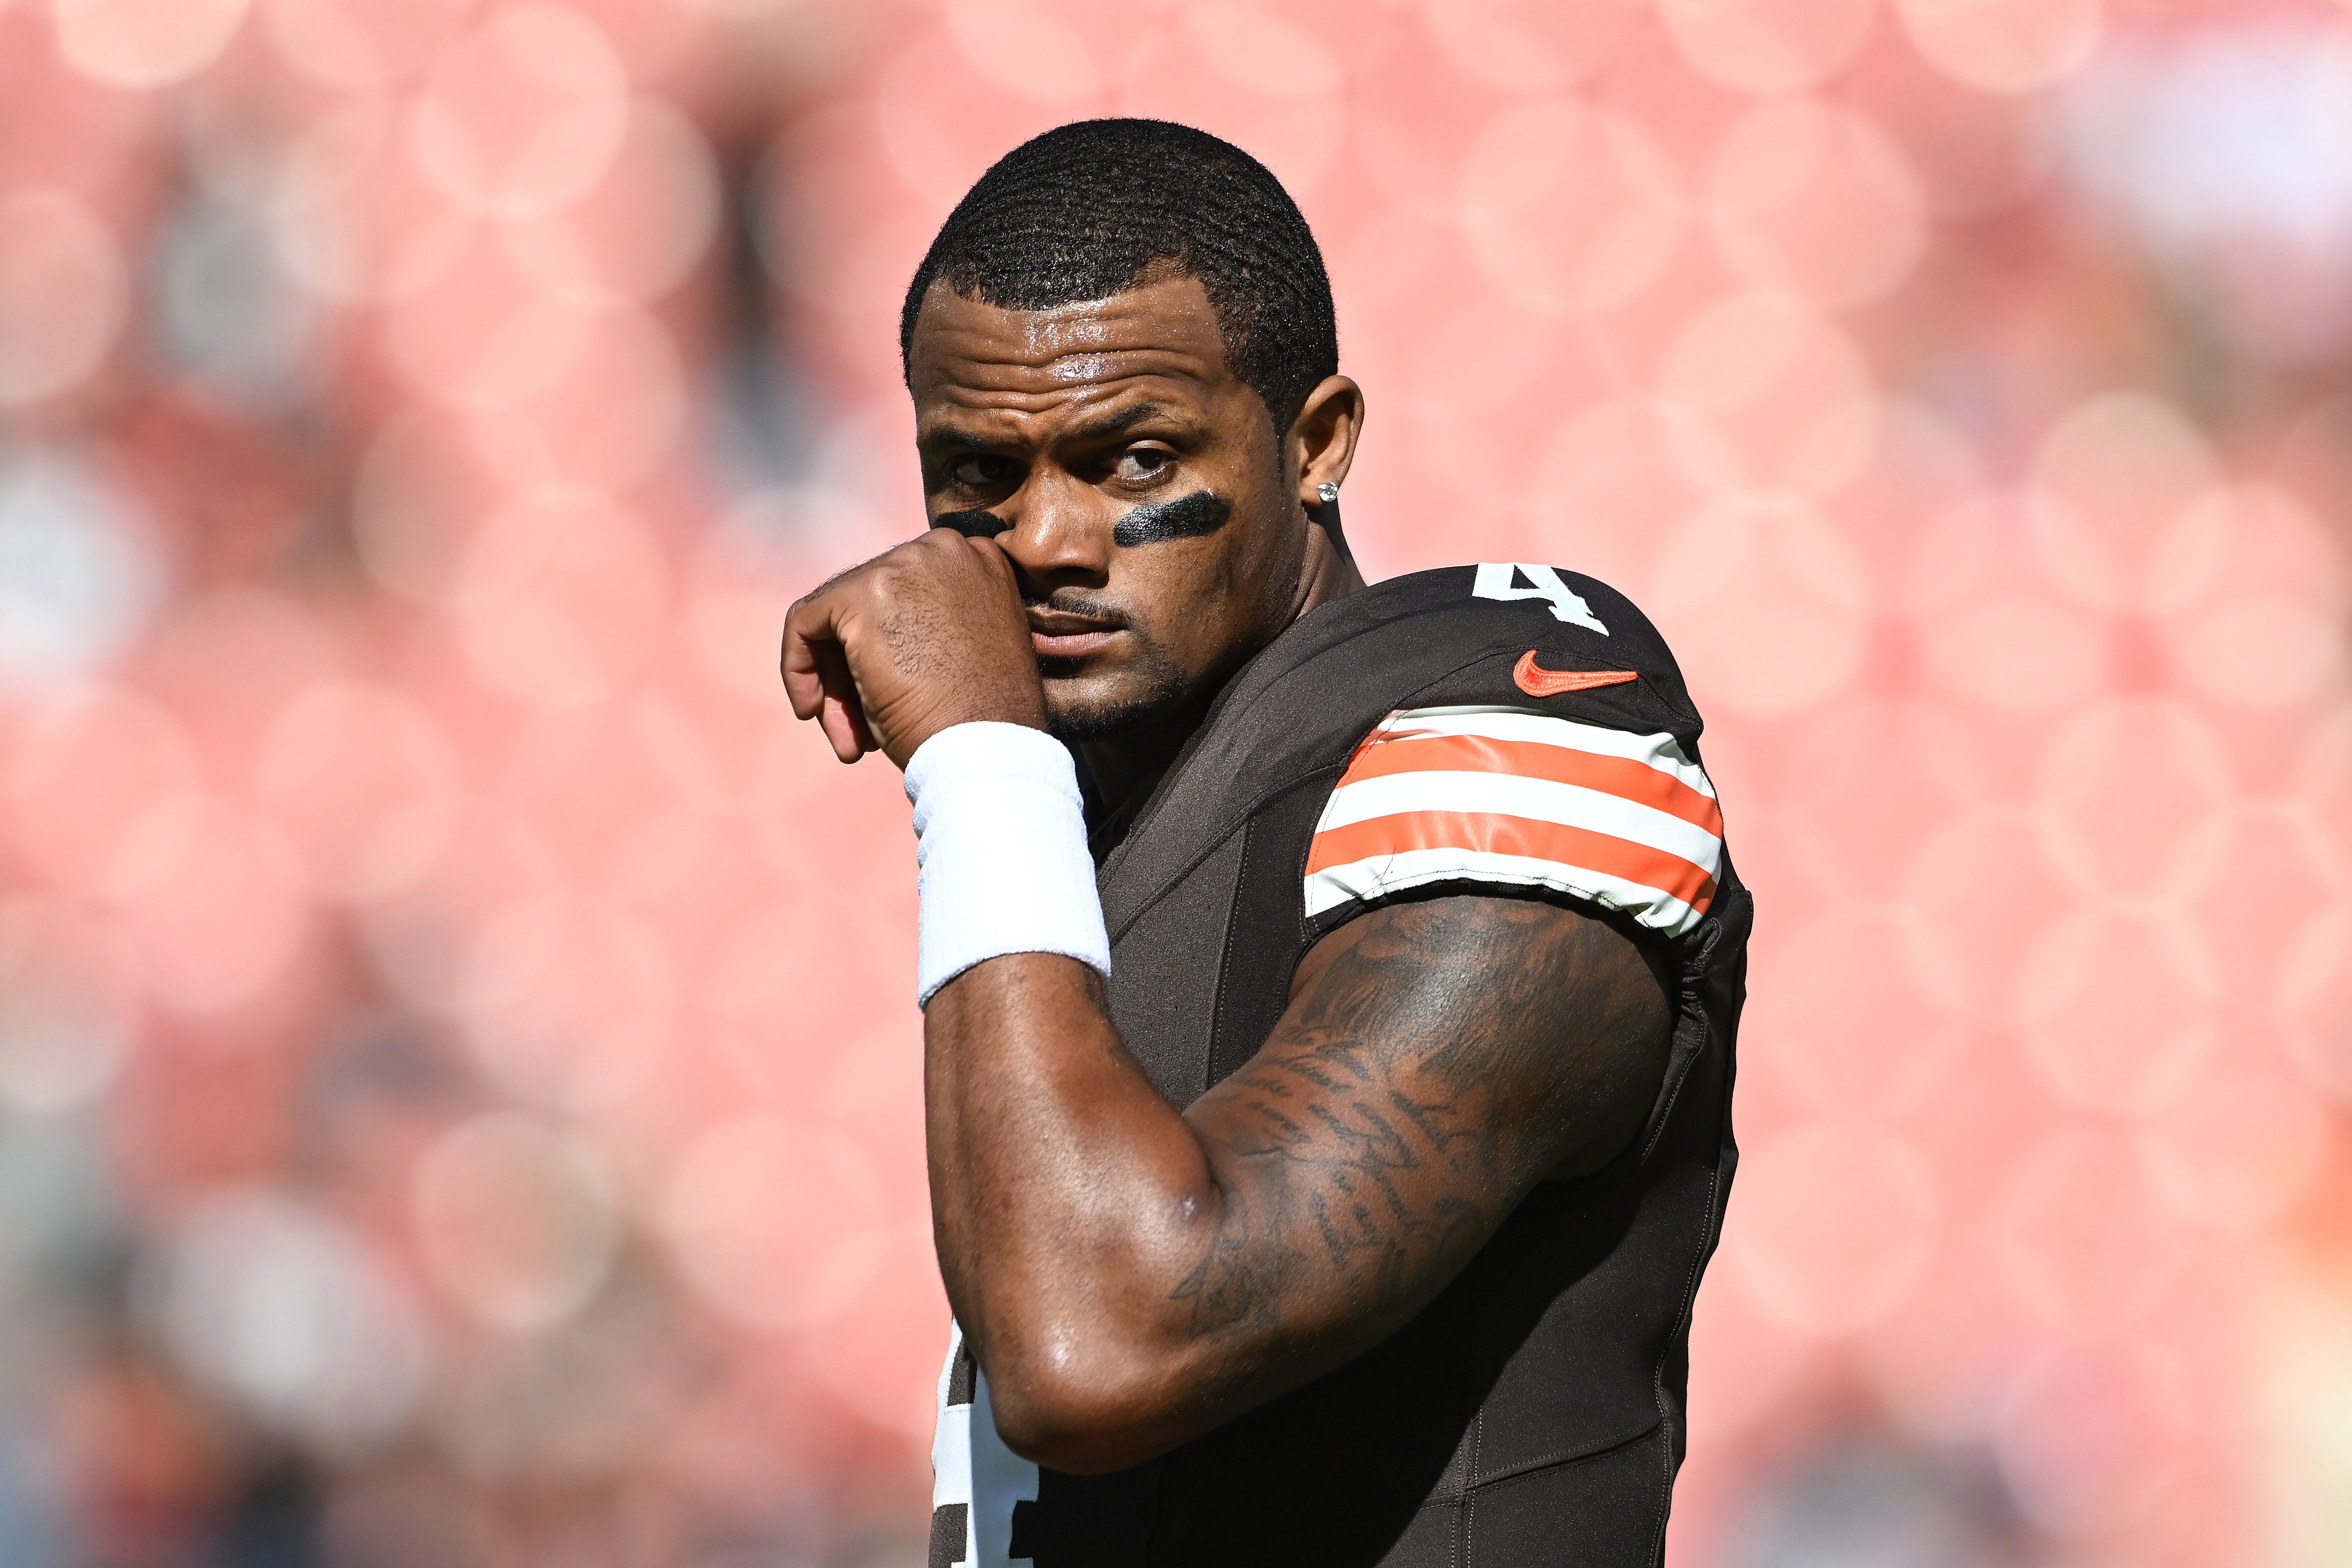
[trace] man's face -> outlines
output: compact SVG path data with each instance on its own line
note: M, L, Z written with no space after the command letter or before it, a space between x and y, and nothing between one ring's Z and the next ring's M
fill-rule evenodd
M1228 368L1212 306L1199 279L1178 275L1108 298L1036 312L976 303L936 285L925 300L910 343L909 370L929 512L934 523L951 519L970 533L1008 524L995 538L1013 564L1026 603L1054 731L1068 741L1108 740L1215 683L1281 630L1296 612L1305 549L1303 515L1265 403Z

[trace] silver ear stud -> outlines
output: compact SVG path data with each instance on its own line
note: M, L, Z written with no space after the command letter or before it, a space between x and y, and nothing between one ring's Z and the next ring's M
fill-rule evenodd
M1326 481L1318 484L1317 493L1321 503L1328 506L1335 503L1339 495L1339 489L1335 483Z

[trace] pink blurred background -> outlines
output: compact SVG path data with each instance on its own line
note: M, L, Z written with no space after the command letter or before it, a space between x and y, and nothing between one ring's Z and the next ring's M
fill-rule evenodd
M922 1561L930 1386L945 1332L921 1170L909 836L894 772L841 768L788 718L771 670L782 608L820 576L913 531L920 513L893 333L903 281L965 184L1018 139L1065 120L1116 111L1177 118L1239 141L1285 178L1322 237L1371 425L1347 515L1370 576L1486 557L1567 563L1632 593L1680 651L1760 920L1737 1115L1747 1154L1695 1328L1691 1444L1668 1554L1676 1568L2313 1568L2352 1562L2352 716L2345 656L2352 451L2352 9L2307 0L1293 0L1255 5L898 0L0 0L0 1563L16 1568L908 1565Z

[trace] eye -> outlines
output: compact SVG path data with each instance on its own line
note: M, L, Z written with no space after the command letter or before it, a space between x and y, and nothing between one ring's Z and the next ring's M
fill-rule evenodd
M948 470L950 477L957 483L969 489L985 489L1002 482L1009 474L1013 466L1011 459L998 455L979 454L961 458L950 464Z
M1123 480L1140 480L1157 477L1174 462L1174 454L1163 448L1150 447L1137 447L1121 453L1115 467L1116 477Z

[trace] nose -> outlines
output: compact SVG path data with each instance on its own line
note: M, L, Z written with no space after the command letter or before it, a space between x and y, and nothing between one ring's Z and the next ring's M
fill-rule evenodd
M1025 585L1045 594L1061 585L1099 586L1107 580L1116 508L1095 489L1057 469L1034 469L1017 499L1013 527L995 537Z

